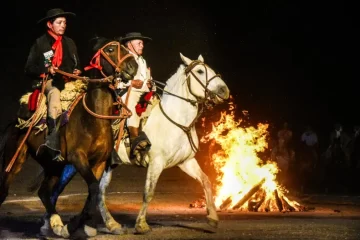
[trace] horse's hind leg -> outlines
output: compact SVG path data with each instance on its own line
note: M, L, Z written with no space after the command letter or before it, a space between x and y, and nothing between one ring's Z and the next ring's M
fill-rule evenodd
M150 163L147 170L147 174L144 193L143 196L143 203L140 211L136 220L135 231L138 234L144 234L151 231L151 229L147 223L146 220L146 214L148 206L150 202L154 196L155 189L160 175L162 172L164 168L162 165L156 164L156 158L150 162Z
M18 156L9 172L7 172L4 170L1 174L0 181L0 207L2 204L6 199L8 195L9 188L14 178L20 171L24 163L28 156L27 149L28 151L28 147L25 143L20 151ZM4 156L6 160L8 159L10 160L12 157L14 153L13 151L9 152L5 152ZM9 161L6 161L8 165Z
M103 220L105 224L107 229L113 234L119 235L125 233L125 232L121 225L113 218L106 205L105 195L106 193L106 189L110 182L112 177L112 168L109 166L105 172L104 170L100 183L100 190L98 200L99 198L99 209Z
M212 193L211 183L208 177L201 169L196 159L194 158L193 158L186 161L179 165L178 164L179 168L193 178L200 182L203 187L205 195L206 201L207 214L208 222L212 227L217 227L219 219L216 210Z

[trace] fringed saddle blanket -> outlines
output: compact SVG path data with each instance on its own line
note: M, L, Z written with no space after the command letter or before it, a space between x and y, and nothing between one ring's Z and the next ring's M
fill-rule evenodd
M38 112L35 117L34 113L29 119L18 118L18 123L17 127L21 129L29 127L31 123L33 118L36 117L34 120L33 126L41 131L43 131L46 127L46 121L47 111L46 98L43 93L42 99L39 94L35 95L33 92L29 92L20 97L20 104L24 104L29 106L29 110L32 110L31 107L34 101L37 103ZM84 93L87 88L87 84L80 80L66 82L64 90L61 91L60 97L63 114L67 114L70 108L79 95ZM141 118L145 120L149 116L152 109L160 100L158 95L153 92L148 93L143 95L136 107L136 112ZM118 136L120 124L120 120L115 120L112 124L112 128L114 137ZM63 125L67 123L66 121L61 124Z
M37 104L38 112L36 116L34 114L28 119L24 119L18 118L18 123L17 127L21 129L29 127L33 120L34 116L37 118L34 120L33 125L41 131L46 128L46 119L47 113L46 98L44 94L40 99L40 93L38 94L31 92L29 92L25 94L20 98L20 104L25 104L29 106L29 110L36 110L32 108L34 100ZM87 84L80 80L70 81L65 84L65 88L61 91L60 96L61 104L63 113L66 113L71 105L77 98L81 94L85 92L87 88Z

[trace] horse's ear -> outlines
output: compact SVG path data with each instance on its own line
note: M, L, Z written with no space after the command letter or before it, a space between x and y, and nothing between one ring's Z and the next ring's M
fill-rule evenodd
M204 62L204 59L201 54L200 54L198 58L199 61Z
M191 60L180 53L180 56L183 62L187 65L189 65L192 61Z

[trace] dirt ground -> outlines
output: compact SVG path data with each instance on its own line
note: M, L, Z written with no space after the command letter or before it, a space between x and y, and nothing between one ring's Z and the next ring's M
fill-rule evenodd
M218 229L211 228L206 222L206 210L202 208L190 208L190 203L202 198L202 188L197 182L177 168L168 169L163 172L158 183L154 200L151 202L147 216L147 220L153 231L145 235L134 235L134 227L136 218L142 202L142 191L144 187L146 169L133 166L122 166L115 169L112 181L107 192L107 204L115 219L127 229L127 234L119 236L107 233L103 226L99 225L97 236L89 239L205 239L360 239L360 197L312 195L294 197L288 196L292 200L296 200L311 210L303 212L246 212L235 210L228 210L218 211L220 220ZM45 210L36 194L27 192L26 187L39 168L35 162L29 159L23 170L16 178L11 187L9 196L0 209L0 239L40 239L39 230L42 224L40 220ZM80 212L87 196L85 183L79 176L75 176L59 199L57 209L65 224L74 215ZM57 237L51 236L47 239L57 239Z

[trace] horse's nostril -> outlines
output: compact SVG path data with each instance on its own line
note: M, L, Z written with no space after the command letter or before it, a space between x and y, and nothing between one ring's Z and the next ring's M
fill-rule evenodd
M226 87L222 86L224 87L220 87L219 92L222 96L224 94L228 91L226 91Z
M218 89L220 90L218 91L220 96L225 99L227 99L229 96L229 90L226 86L222 86Z

